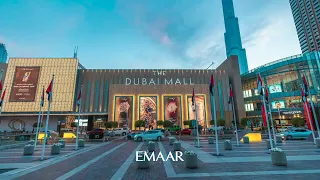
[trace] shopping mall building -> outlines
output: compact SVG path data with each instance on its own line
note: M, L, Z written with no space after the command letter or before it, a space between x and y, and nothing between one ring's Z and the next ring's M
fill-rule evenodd
M320 86L320 53L318 52L305 53L307 54L293 56L275 61L264 65L254 69L245 74L241 75L243 93L245 105L246 116L251 119L255 119L261 122L261 107L262 103L261 98L257 91L257 75L260 71L262 79L269 88L272 116L276 120L276 124L280 125L280 119L282 124L291 125L292 118L297 117L305 118L301 95L302 74L305 72L309 81L311 98L315 105L316 113L319 120Z
M104 128L104 121L117 121L120 128L128 124L129 128L134 129L136 120L145 120L147 127L157 127L157 120L169 120L178 125L183 125L182 121L195 119L195 114L191 105L192 89L194 88L196 96L197 111L198 119L203 127L209 126L209 122L212 118L212 109L216 109L218 119L224 119L226 126L231 126L233 118L232 107L228 102L229 98L229 85L231 84L234 90L236 116L238 120L246 116L240 76L237 56L232 56L226 60L216 70L192 69L121 69L85 69L76 58L10 58L8 64L2 64L4 84L6 91L0 122L0 130L13 131L24 129L32 132L33 125L37 120L39 111L42 88L46 88L51 80L52 74L54 74L53 100L51 107L49 126L49 130L58 130L62 128L69 128L72 122L76 121L78 112L76 105L77 95L83 85L80 126L84 129ZM210 99L209 84L211 73L215 78L214 95L215 107ZM48 103L46 99L44 106L44 115L42 121L46 119Z

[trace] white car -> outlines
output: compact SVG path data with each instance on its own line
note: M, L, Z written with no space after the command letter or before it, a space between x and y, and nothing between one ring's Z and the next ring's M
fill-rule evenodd
M210 132L214 132L215 130L215 126L212 126L206 129ZM219 131L223 129L223 126L218 126L217 129Z
M128 134L128 128L115 128L115 130L114 128L112 132L115 134L113 135L118 135L122 136L120 135L124 136Z
M134 137L134 141L142 141L147 139L161 141L164 137L162 132L160 131L162 130L150 130L148 131L140 134L136 134Z

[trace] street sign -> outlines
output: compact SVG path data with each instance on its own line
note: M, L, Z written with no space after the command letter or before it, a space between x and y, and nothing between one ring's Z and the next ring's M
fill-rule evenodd
M196 120L192 120L192 126L195 127L197 126L197 124Z

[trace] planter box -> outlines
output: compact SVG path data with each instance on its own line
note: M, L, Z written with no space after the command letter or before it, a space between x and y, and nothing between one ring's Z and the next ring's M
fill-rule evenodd
M214 137L209 137L208 140L209 145L210 144L214 144L214 140L215 142Z
M231 142L225 141L224 144L224 149L227 150L232 150L232 146Z
M184 160L186 168L193 169L197 168L198 166L198 161L197 154L187 155L189 154L184 154Z
M59 146L52 146L51 149L51 154L59 154L60 152L61 147Z
M66 147L65 146L65 141L60 141L59 139L58 143L62 144L61 147L62 148Z
M268 149L271 149L270 142L270 140L266 140L266 144ZM271 140L271 142L273 146L273 148L275 148L275 144L274 140Z
M32 146L25 146L24 149L24 153L22 154L27 155L33 155L34 151L34 145L30 145Z
M155 149L155 143L148 143L148 151L153 152Z
M282 143L282 136L276 135L276 143Z
M78 147L84 147L85 145L85 141L78 141Z
M271 156L272 164L280 166L285 166L287 165L287 161L286 154L285 152L275 152L271 151Z
M173 145L174 152L175 151L181 151L181 143L177 141L178 142L174 142Z
M249 137L245 136L244 135L243 140L244 144L249 144L250 140L249 142Z
M169 138L169 144L172 145L173 145L173 143L177 140L174 138Z
M320 148L320 138L316 138L315 140L316 142L317 148Z

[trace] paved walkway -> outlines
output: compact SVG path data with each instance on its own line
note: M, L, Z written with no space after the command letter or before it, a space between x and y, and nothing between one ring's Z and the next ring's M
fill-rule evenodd
M55 179L62 180L67 179L71 180L88 179L110 179L114 180L123 179L137 179L141 180L166 179L224 179L282 179L300 179L307 178L308 180L319 179L320 173L318 166L320 163L320 149L310 142L304 141L287 141L278 146L285 150L287 154L288 166L284 167L272 165L270 156L266 147L266 142L251 144L240 144L240 146L233 146L233 151L227 151L223 149L223 142L219 142L219 150L222 156L215 156L216 150L215 144L208 144L206 140L201 140L201 148L196 148L193 141L182 141L182 151L191 150L198 154L198 169L186 169L183 162L170 160L165 162L159 161L153 162L149 162L149 169L138 169L138 165L135 161L135 152L147 150L147 146L145 142L140 142L128 141L121 139L116 139L116 141L94 144L76 152L66 149L63 155L52 157L45 161L29 161L23 163L19 162L13 163L11 162L1 163L2 157L9 156L13 157L21 152L17 150L7 151L0 155L0 169L15 169L0 173L0 179ZM168 141L163 141L155 144L155 158L161 153L165 159L169 152L173 152L173 146L169 145Z

